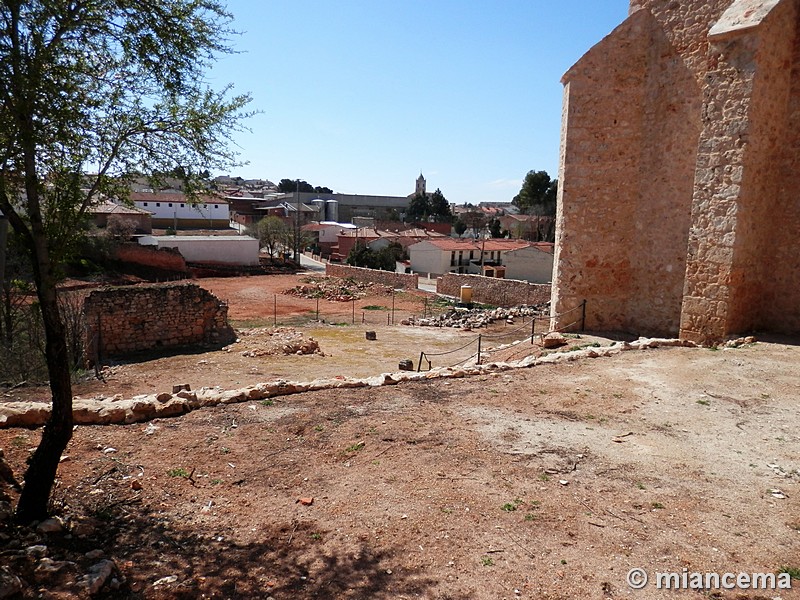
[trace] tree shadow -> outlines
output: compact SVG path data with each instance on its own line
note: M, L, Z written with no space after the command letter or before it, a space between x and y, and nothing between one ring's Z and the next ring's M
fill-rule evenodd
M185 526L166 522L161 516L146 510L116 517L102 530L103 546L125 577L125 587L115 591L106 591L100 597L126 599L265 598L326 599L353 598L386 599L404 597L457 598L436 589L439 581L424 574L420 568L404 566L404 549L400 547L378 548L363 540L350 542L318 528L315 523L298 521L281 525L265 524L257 532L261 541L250 543L229 542L225 531L216 531L213 524ZM459 600L472 598L472 594L458 596Z

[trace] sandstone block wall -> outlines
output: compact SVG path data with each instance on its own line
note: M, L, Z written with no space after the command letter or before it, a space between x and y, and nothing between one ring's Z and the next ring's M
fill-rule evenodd
M132 263L146 267L164 271L180 273L189 273L185 260L178 250L170 248L164 248L158 249L153 247L143 246L137 243L123 244L117 247L115 251L115 258L123 262Z
M463 275L448 273L437 279L437 293L456 297L460 297L461 286L468 285L472 287L472 297L475 302L505 307L524 305L535 306L545 304L550 300L551 292L551 284L533 284L522 281L494 278L477 275Z
M371 282L402 289L417 289L419 282L419 276L415 274L407 274L349 266L349 265L326 263L326 275L334 277L347 278L363 282Z
M227 321L227 306L206 290L192 283L168 283L112 288L92 292L85 300L84 311L86 330L87 363L91 365L97 360L112 356L120 356L138 351L203 344L225 344L233 341L235 336Z
M560 314L587 299L587 329L628 331L642 335L679 335L694 341L709 342L752 331L800 332L800 260L795 249L800 231L799 165L800 159L800 68L798 0L632 0L629 17L565 74L556 243L552 311Z

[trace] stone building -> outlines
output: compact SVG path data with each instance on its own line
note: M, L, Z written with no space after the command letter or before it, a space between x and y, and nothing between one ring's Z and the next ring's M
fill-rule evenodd
M555 266L552 305L554 316L576 307L586 298L586 328L649 335L671 335L709 344L745 332L800 333L800 132L800 0L632 0L628 18L580 59L563 77L564 91Z

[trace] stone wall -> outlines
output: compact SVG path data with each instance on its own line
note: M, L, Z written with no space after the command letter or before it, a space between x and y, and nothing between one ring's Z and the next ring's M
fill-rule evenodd
M437 293L460 298L461 285L469 285L472 289L472 300L476 302L498 306L507 307L523 305L536 306L547 303L551 296L551 286L547 284L533 284L522 281L487 277L476 275L456 274L448 273L437 279Z
M377 283L395 288L410 289L417 289L419 282L419 276L415 274L405 274L379 270L362 268L338 264L326 263L326 275L329 276L343 278L349 278L357 281Z
M140 265L144 267L166 272L177 273L188 273L186 262L180 252L172 248L164 248L158 249L151 246L143 246L137 243L120 244L115 250L114 257L120 261Z
M556 243L552 304L554 313L562 313L587 299L587 329L633 332L642 335L676 335L707 343L750 331L800 332L800 257L794 249L799 232L800 95L799 0L716 0L704 2L665 0L632 0L628 18L565 74Z
M135 352L156 349L204 344L219 345L232 342L236 336L227 321L227 306L205 289L190 283L167 283L102 289L93 292L85 299L84 312L86 331L87 364L91 364L111 356L121 356Z

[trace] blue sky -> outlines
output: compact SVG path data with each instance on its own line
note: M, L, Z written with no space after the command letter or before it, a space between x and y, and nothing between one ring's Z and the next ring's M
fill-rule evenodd
M450 202L511 201L528 170L543 170L557 178L562 94L561 75L585 53L627 17L627 0L230 0L228 7L235 17L233 27L242 33L231 41L238 54L221 58L209 78L214 87L233 82L236 92L251 92L253 109L262 111L247 123L251 131L235 136L241 159L249 163L230 174L279 180L283 178L300 179L348 194L409 195L421 170L431 191L439 187Z

